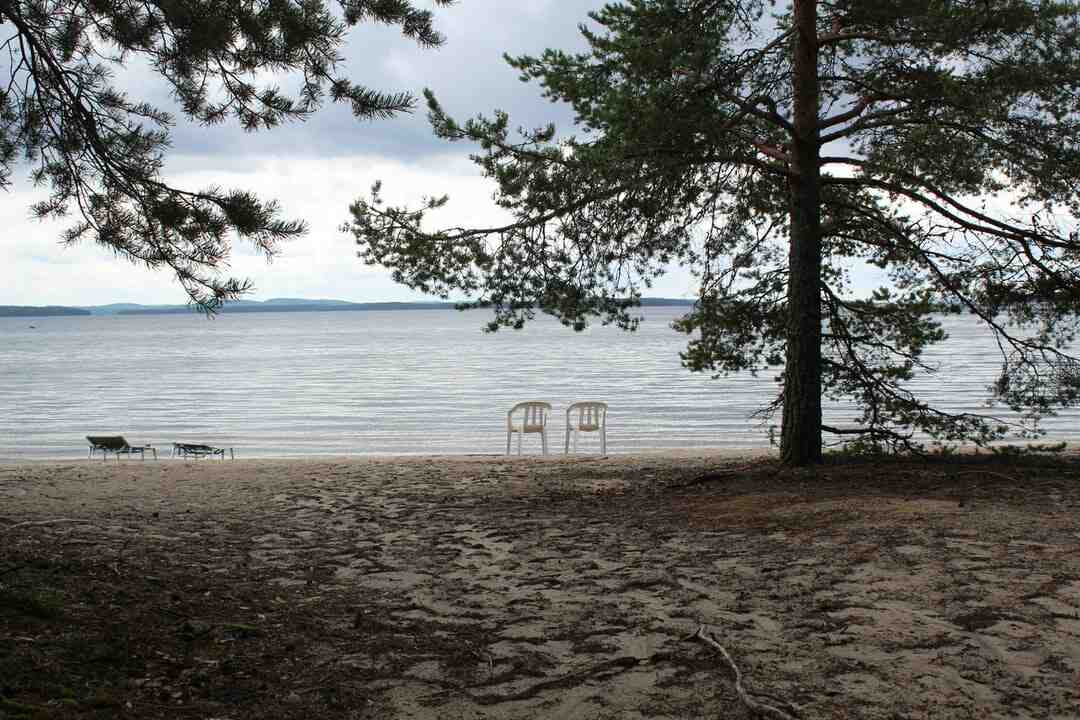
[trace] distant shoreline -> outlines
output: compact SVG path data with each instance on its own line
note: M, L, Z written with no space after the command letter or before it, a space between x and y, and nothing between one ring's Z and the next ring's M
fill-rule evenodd
M444 310L455 310L459 304L452 302L352 302L335 300L271 299L264 301L239 301L227 304L218 311L223 314L237 313L302 312ZM145 305L121 303L116 304L89 306L0 306L0 317L29 317L196 314L202 311L190 305ZM693 300L670 298L641 298L640 307L676 306L687 307L694 304Z
M67 316L88 316L94 314L88 310L80 308L61 306L47 306L41 307L19 306L0 306L0 317L44 317Z

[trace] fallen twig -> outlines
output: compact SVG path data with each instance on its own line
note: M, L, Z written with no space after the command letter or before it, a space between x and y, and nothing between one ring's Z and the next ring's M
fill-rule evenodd
M720 652L735 675L735 689L740 699L746 706L751 713L781 720L796 720L795 716L773 706L761 702L753 698L742 686L742 674L726 649L709 634L705 630L704 626L700 626L693 637L709 645Z

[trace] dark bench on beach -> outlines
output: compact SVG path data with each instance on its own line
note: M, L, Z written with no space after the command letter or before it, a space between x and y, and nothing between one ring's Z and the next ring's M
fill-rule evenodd
M229 453L230 459L235 459L234 449L230 447L226 448L216 447L204 444L184 443L173 443L171 456L178 455L183 458L192 457L196 457L200 458L217 456L224 460L226 449Z
M156 449L151 445L130 445L123 436L86 436L89 446L88 458L92 459L95 452L100 452L104 461L109 453L113 453L118 461L120 454L128 455L139 454L141 459L145 460L145 451L150 450L153 454L153 458L157 459Z

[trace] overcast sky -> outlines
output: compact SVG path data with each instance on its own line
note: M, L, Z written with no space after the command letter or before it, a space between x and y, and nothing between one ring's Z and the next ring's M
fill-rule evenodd
M451 205L433 219L443 224L484 222L498 216L492 202L493 183L483 180L467 156L473 148L434 139L422 106L413 115L385 121L360 122L343 106L328 106L309 121L254 134L241 132L234 123L207 129L177 121L165 169L169 182L195 190L209 185L254 190L263 199L278 199L287 217L307 220L310 234L282 246L282 254L269 264L242 242L234 244L230 274L251 279L256 287L251 299L279 297L332 298L359 301L420 299L416 294L392 282L385 270L365 266L356 256L353 238L337 229L348 217L348 205L381 178L388 202L413 203L422 195L451 194ZM570 124L568 111L541 98L537 85L521 83L501 54L538 54L549 46L571 50L584 48L578 27L603 0L463 0L453 7L436 9L437 24L448 40L439 50L421 49L392 28L368 25L353 28L345 53L348 77L383 91L408 90L419 96L424 87L431 87L452 116L465 118L497 108L509 111L514 125ZM113 302L182 303L188 299L169 273L134 265L91 243L66 248L57 242L65 223L31 220L28 207L45 192L31 187L24 173L15 172L15 186L0 196L0 257L0 304L85 305ZM118 80L131 94L172 110L166 85L153 75L135 67ZM687 296L694 290L684 275L660 286L655 294Z
M484 180L468 156L476 147L434 139L422 103L414 114L376 122L359 122L345 105L328 105L307 122L246 134L233 123L207 128L185 122L171 101L167 85L147 68L132 64L116 80L134 98L144 99L177 115L164 175L173 185L194 190L212 186L255 191L262 200L277 199L287 217L307 220L311 232L282 246L280 255L271 264L241 241L234 244L228 274L254 281L253 300L280 297L328 298L358 301L415 300L424 298L392 282L387 271L361 263L352 236L340 230L352 201L366 195L374 180L383 180L383 196L389 203L415 205L421 196L450 194L451 204L431 217L433 225L480 225L502 217L492 201L494 183ZM448 40L441 49L421 49L388 26L364 25L352 29L345 54L345 74L361 84L384 91L409 91L418 96L429 86L452 117L462 119L499 109L509 112L513 126L537 127L555 121L562 131L573 131L568 107L544 100L536 83L522 83L502 55L539 54L548 47L577 51L586 47L578 28L605 0L462 0L454 6L436 9L437 25ZM57 241L67 223L31 220L29 206L47 193L32 186L16 168L14 188L0 194L0 304L41 305L90 305L114 302L183 303L188 299L168 270L153 271L118 258L90 242L67 248ZM697 287L686 273L679 270L660 280L648 295L694 298Z

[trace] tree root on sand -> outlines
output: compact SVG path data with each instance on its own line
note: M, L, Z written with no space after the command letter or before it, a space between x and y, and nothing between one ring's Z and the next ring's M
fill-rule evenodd
M615 658L583 670L535 684L519 692L505 695L499 694L471 695L471 699L481 705L491 705L504 702L520 701L534 697L542 691L556 688L561 689L578 685L587 680L602 676L608 677L631 668L636 667L642 663L642 659L631 656L624 656Z
M683 483L672 485L671 489L683 489L703 484L728 480L737 477L740 473L744 473L755 469L755 465L746 465L739 467L719 470L705 473L695 478Z
M711 634L706 631L704 626L700 626L697 631L692 637L705 643L717 650L723 657L733 672L735 677L734 687L740 699L752 714L778 720L797 720L796 716L774 706L761 702L750 695L742 686L742 674L727 649L714 639Z

